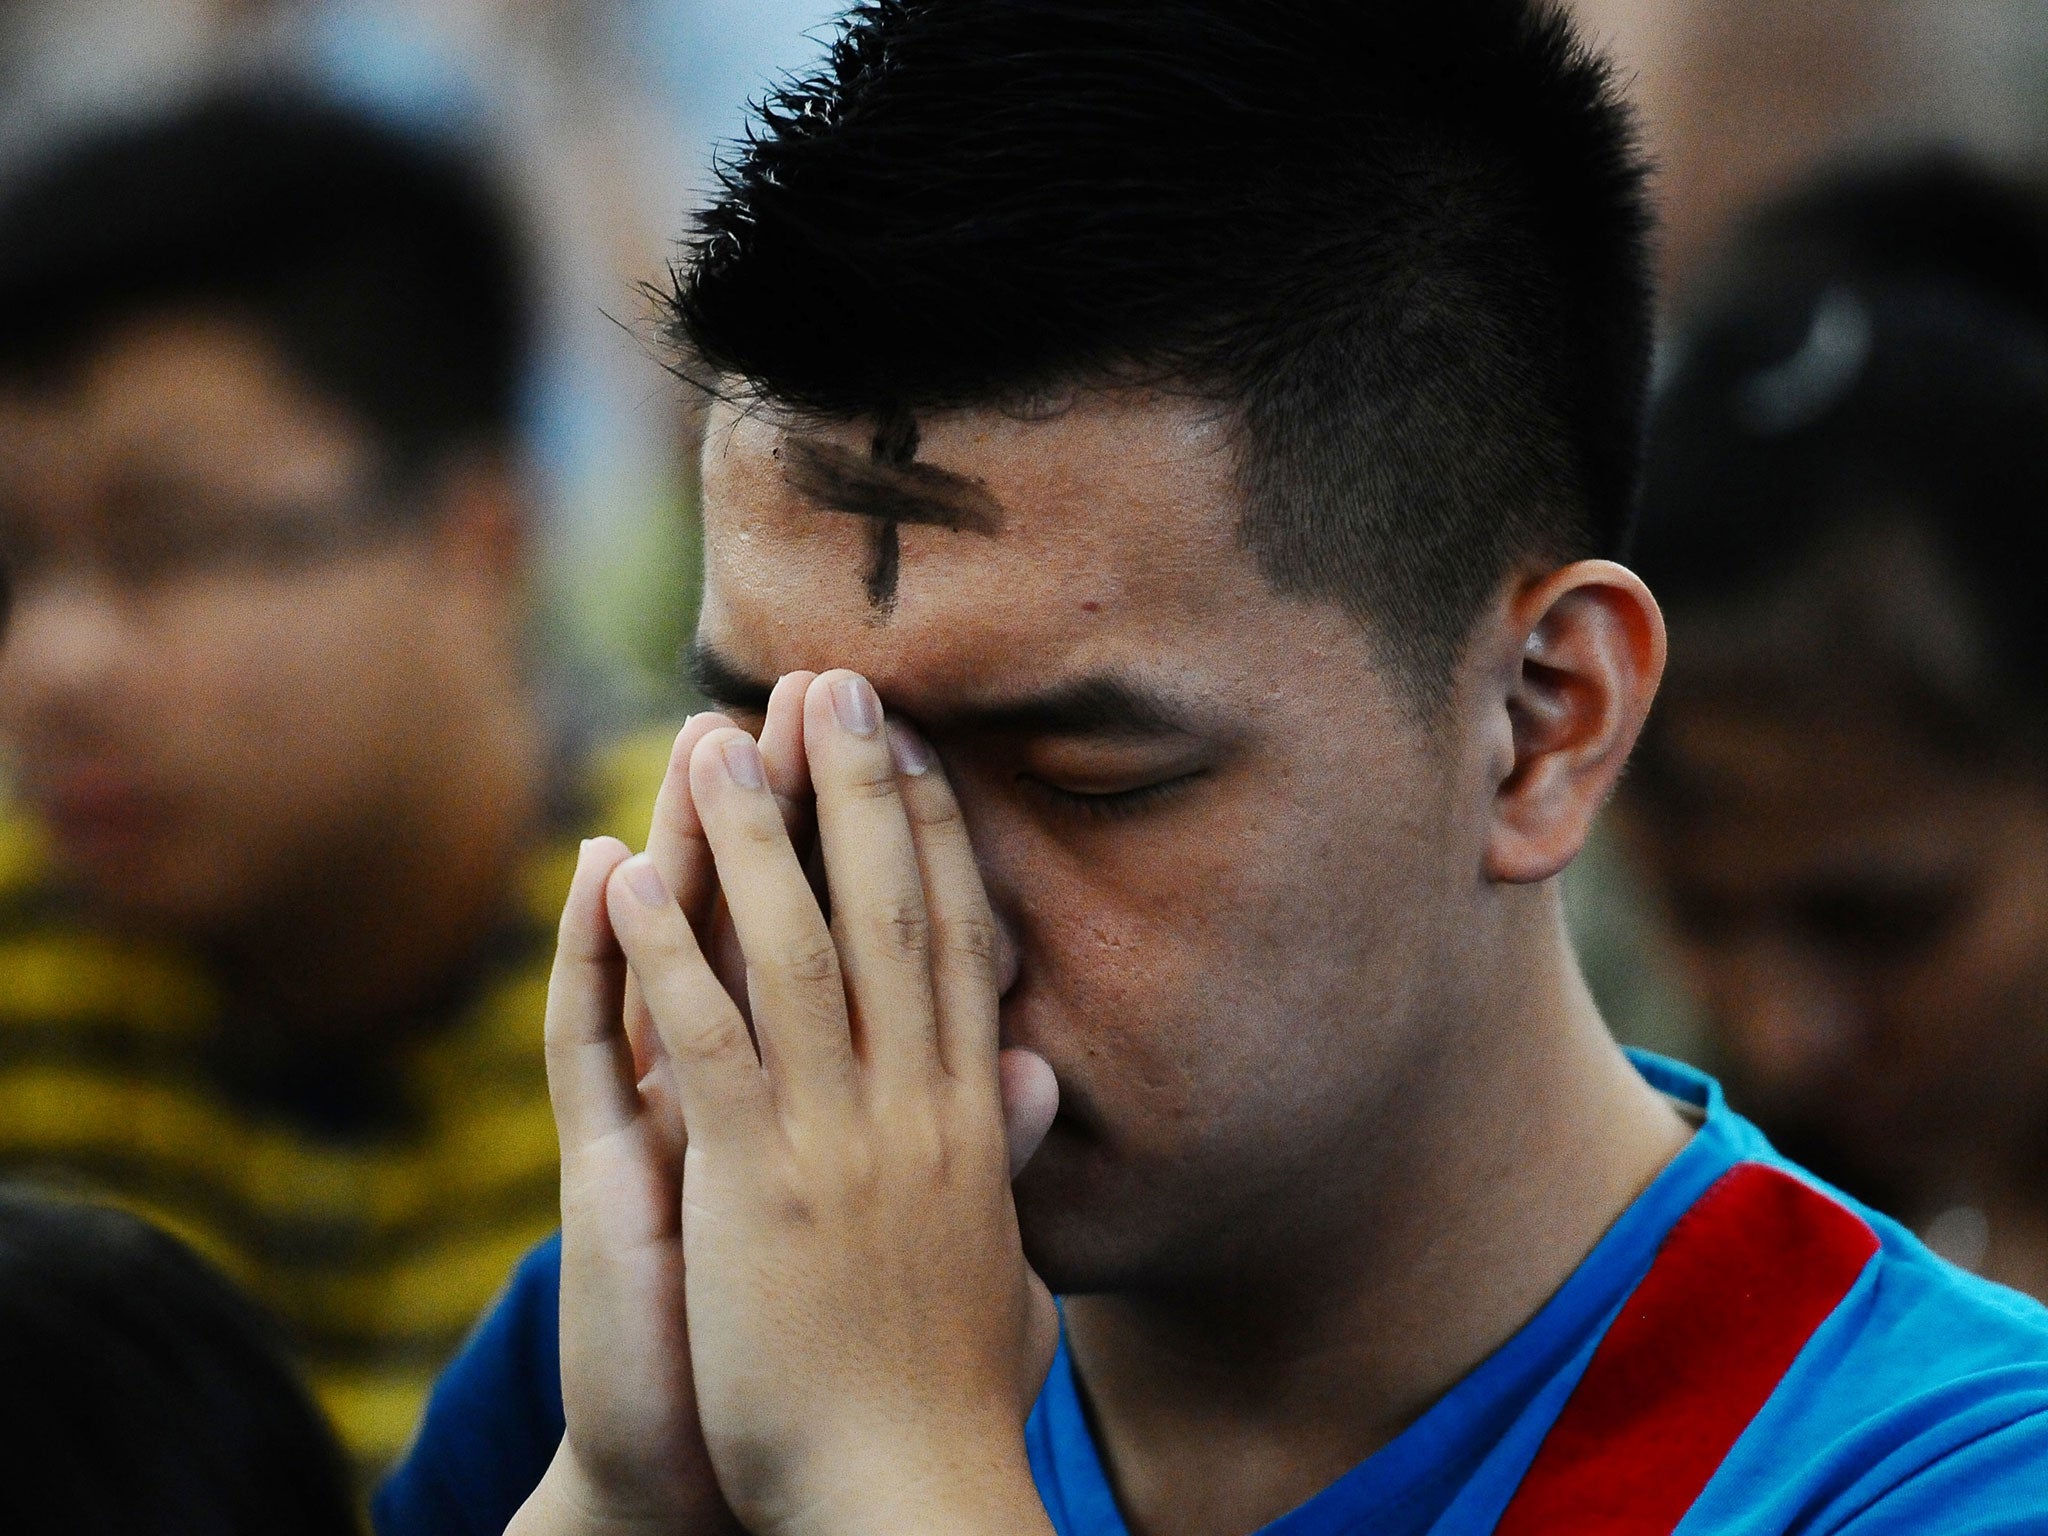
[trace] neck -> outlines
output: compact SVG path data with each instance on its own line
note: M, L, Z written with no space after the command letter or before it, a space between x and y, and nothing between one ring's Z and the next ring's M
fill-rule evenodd
M524 691L511 686L460 711L444 713L433 748L420 752L399 793L362 838L321 865L319 876L269 903L264 916L216 945L216 957L232 998L309 1046L346 1044L374 1050L408 1028L457 979L502 917L511 877L540 817L546 767L544 734Z
M1384 1445L1527 1322L1677 1151L1690 1133L1668 1104L1636 1075L1597 1017L1546 891L1547 932L1527 979L1445 1037L1456 1041L1401 1088L1399 1145L1376 1145L1347 1180L1331 1180L1357 1221L1334 1246L1322 1240L1307 1280L1286 1257L1198 1302L1114 1294L1072 1299L1066 1309L1074 1356L1131 1531L1182 1536L1242 1536L1293 1508Z

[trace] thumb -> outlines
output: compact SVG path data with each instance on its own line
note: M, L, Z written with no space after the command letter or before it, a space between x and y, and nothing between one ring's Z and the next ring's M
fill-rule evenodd
M1024 1049L1006 1049L1000 1053L999 1074L1011 1178L1022 1172L1050 1130L1059 1105L1059 1087L1052 1069L1042 1056Z

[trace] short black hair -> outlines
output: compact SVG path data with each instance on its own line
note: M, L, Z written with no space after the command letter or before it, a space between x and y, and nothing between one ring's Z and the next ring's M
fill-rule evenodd
M398 468L421 468L462 447L503 444L516 429L533 320L524 235L488 164L457 144L413 136L329 99L309 85L266 79L221 86L157 115L105 125L60 144L21 171L0 196L0 374L32 383L91 351L113 325L175 309L219 310L253 322L304 380L352 412Z
M1631 515L1652 324L1648 205L1631 120L1609 77L1557 8L1536 0L869 0L848 14L824 65L769 96L678 264L672 322L686 375L829 416L996 404L1091 381L1172 383L1232 407L1238 427L1245 542L1280 591L1339 601L1368 624L1420 698L1439 701L1477 610L1520 562L1618 550Z
M180 1243L128 1213L13 1189L0 1190L0 1437L7 1449L7 1474L0 1478L0 1528L27 1536L117 1536L146 1531L171 1536L345 1536L358 1530L351 1477L335 1437L290 1368L268 1321L218 1274Z
M2048 747L2048 612L2039 595L2048 574L2048 200L2039 188L1944 151L1918 151L1830 170L1762 208L1735 234L1686 308L1655 405L1636 564L1672 613L1674 676L1732 665L1836 691L1857 680L1914 704L1954 748L1997 749L2029 737Z

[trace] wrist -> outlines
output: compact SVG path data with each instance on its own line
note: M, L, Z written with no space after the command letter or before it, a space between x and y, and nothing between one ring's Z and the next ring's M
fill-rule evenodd
M955 1453L941 1452L913 1461L898 1448L892 1455L849 1463L779 1536L1053 1536L1020 1439L998 1450L976 1447Z
M677 1510L628 1509L606 1495L587 1474L565 1438L538 1485L507 1526L505 1536L723 1536L736 1530L728 1518L707 1523L679 1520Z

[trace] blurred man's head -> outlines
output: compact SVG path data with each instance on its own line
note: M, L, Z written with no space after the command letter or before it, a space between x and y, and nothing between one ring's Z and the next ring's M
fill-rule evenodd
M1043 1052L1062 1078L1064 1113L1021 1190L1035 1258L1069 1289L1247 1259L1274 1238L1296 1251L1319 1221L1357 1221L1338 1189L1387 1130L1389 1103L1449 1058L1442 1022L1493 1014L1552 914L1538 885L1575 851L1608 752L1634 723L1547 695L1542 660L1616 645L1654 676L1655 610L1614 589L1544 589L1559 567L1617 544L1631 503L1648 331L1644 206L1624 112L1561 20L1519 0L1397 6L1053 0L986 6L889 0L862 8L823 72L771 102L760 137L732 162L675 297L685 361L720 395L705 447L707 572L700 669L714 698L743 707L794 668L853 665L933 737L959 785L997 908L1021 955L1003 1013L1008 1039ZM1517 756L1570 738L1574 749L1517 778Z
M1798 1153L1877 1199L1938 1200L1959 1156L2036 1157L2048 1152L2048 606L2048 210L2030 193L1946 160L1920 160L1821 182L1760 215L1685 321L1655 414L1638 564L1672 614L1672 670L1627 801L1714 1020L1735 1090Z
M521 516L511 461L530 315L521 252L507 213L477 165L332 108L255 89L211 96L168 116L106 130L48 157L0 195L0 534L13 606L0 663L0 708L25 795L48 822L60 870L103 904L140 920L202 935L233 928L308 878L341 877L363 839L404 834L404 810L434 774L433 754L470 695L503 687L517 648Z

